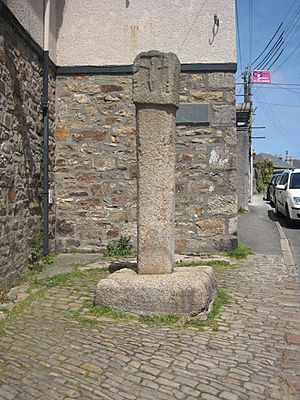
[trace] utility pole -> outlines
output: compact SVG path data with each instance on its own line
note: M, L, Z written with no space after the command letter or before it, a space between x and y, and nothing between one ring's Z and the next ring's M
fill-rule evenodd
M248 123L249 145L249 186L250 190L249 197L249 201L251 202L253 194L253 180L254 176L253 159L253 150L252 135L253 113L252 87L252 65L250 64L244 73L244 102L249 105L249 116Z

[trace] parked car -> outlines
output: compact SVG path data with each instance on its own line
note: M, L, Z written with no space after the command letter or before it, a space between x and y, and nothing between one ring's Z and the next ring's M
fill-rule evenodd
M270 192L271 188L274 189L274 182L277 175L282 175L283 171L284 170L274 170L272 173L271 177L269 182L267 183L266 192L265 200L270 201Z
M272 185L271 187L270 185L270 196L269 194L270 200L270 205L273 207L275 207L276 203L276 187L280 180L282 175L282 171L280 174L274 175L274 179Z
M291 169L283 172L280 180L276 188L276 203L275 207L276 213L281 213L286 216L289 225L295 221L300 221L300 169Z

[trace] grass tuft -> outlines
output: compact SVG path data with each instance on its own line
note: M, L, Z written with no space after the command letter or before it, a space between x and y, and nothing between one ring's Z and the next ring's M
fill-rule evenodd
M91 314L95 317L100 317L104 316L108 318L115 319L135 320L135 317L126 313L114 310L109 307L104 305L98 306L94 305L92 300L89 299L84 301L83 307L88 309Z
M36 282L34 286L39 287L45 287L49 288L51 287L62 286L67 282L74 279L81 279L88 276L91 277L96 280L100 277L99 276L105 273L105 269L83 270L79 270L80 265L74 265L74 271L70 272L63 273L55 276L46 278Z
M45 291L44 289L40 289L40 290L34 293L32 293L24 300L16 305L12 308L8 310L6 310L7 314L8 314L6 318L0 321L0 335L5 333L5 328L7 324L8 323L14 320L28 310L31 305L37 298L41 298L45 295Z
M125 257L129 257L133 256L133 246L130 241L130 238L121 236L121 238L120 239L107 244L107 248L106 251L105 256L111 258Z
M198 261L193 261L189 262L181 261L176 263L175 266L178 267L193 267L208 266L212 267L215 271L220 272L224 270L229 269L235 267L235 265L225 260L211 260L205 261L200 260Z
M212 312L208 316L207 320L201 320L198 318L187 318L176 315L152 316L135 316L114 310L107 306L95 306L91 300L86 300L83 305L83 309L87 309L90 314L91 315L96 318L104 317L112 319L126 320L137 321L144 324L153 325L172 326L177 328L188 327L196 328L201 330L207 327L212 327L213 332L214 331L218 330L218 325L216 321L216 318L219 314L223 306L231 301L231 297L222 289L218 289ZM76 314L76 320L84 326L88 325L90 320L81 313ZM93 321L97 322L97 318Z
M226 253L229 257L237 259L244 259L248 257L250 255L254 254L254 251L248 246L243 244L239 244L235 250L231 251L229 251Z

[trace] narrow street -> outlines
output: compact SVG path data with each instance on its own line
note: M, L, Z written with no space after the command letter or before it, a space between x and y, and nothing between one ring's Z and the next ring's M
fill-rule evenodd
M289 244L297 271L299 281L300 279L300 223L295 223L292 227L288 227L285 217L282 215L277 216L269 203L263 200L262 194L253 196L248 212L239 215L238 230L238 234L239 242L249 245L256 253L261 254L277 255L281 254L280 237L276 223L277 221L289 243Z
M292 254L293 254L294 261L297 267L298 277L299 281L300 279L300 223L295 223L292 227L288 227L286 221L285 217L281 215L277 217L274 213L272 217L273 217L275 221L278 221L285 235L289 242Z

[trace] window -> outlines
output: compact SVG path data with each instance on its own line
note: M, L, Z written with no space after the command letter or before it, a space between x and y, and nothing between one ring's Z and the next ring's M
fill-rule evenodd
M288 173L284 173L281 178L281 179L279 183L280 185L284 185L286 184L288 180L288 175L289 177Z
M300 173L293 173L291 174L290 185L290 189L300 189Z

